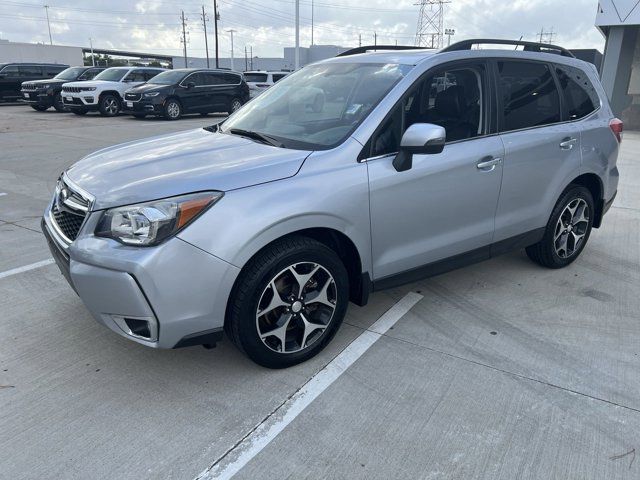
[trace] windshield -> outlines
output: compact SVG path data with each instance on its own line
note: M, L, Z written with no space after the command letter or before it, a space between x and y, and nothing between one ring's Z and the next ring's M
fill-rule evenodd
M165 85L173 85L179 83L189 72L177 70L175 71L168 71L161 73L157 75L146 83L152 84Z
M220 132L231 133L231 129L255 132L274 138L285 147L314 150L332 148L344 141L362 122L372 110L391 89L412 67L407 65L361 63L363 64L325 63L306 67L286 77L252 101L223 123Z
M85 67L71 67L64 70L57 74L54 78L61 80L75 80L79 75L85 71Z
M129 70L125 69L115 68L108 68L97 75L93 80L113 81L117 82L121 80Z

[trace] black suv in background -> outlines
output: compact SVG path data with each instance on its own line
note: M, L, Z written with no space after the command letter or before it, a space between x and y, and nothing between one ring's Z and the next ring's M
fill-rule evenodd
M45 80L39 80L23 82L21 91L23 96L22 101L28 104L34 109L38 111L44 111L53 106L57 112L62 112L66 110L63 104L61 93L63 84L72 81L83 81L92 80L99 73L104 70L104 67L71 67L64 70L51 79Z
M0 63L0 101L14 101L21 97L21 84L26 81L48 79L53 77L70 66L69 65L55 64L23 63Z
M143 118L147 115L160 115L169 120L179 119L183 114L194 113L199 113L203 115L214 112L234 112L249 100L249 88L243 78L242 74L236 72L206 69L176 69L159 74L144 84L130 89L125 92L123 112L132 114L138 118Z

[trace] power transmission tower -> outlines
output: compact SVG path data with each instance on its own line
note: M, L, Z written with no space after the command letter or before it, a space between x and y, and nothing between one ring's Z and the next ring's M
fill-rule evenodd
M415 41L415 46L422 46L436 49L444 46L444 5L452 2L449 0L421 0L420 3L414 4L420 6L419 16L417 26Z
M201 15L203 23L205 43L206 55L207 68L210 68L209 55L208 45L207 30L207 22L208 18L206 14L204 4L202 7L202 13Z
M217 0L214 0L214 18L215 48L216 68L219 68L219 51L218 47L219 43L218 38L218 21L220 20L220 16L218 12L217 5Z
M183 9L181 12L182 34L181 42L183 45L184 58L185 68L188 68L187 45L187 40L186 21Z
M539 43L547 43L549 44L553 43L553 39L556 33L553 30L553 26L549 31L545 32L543 27L538 35L539 37Z

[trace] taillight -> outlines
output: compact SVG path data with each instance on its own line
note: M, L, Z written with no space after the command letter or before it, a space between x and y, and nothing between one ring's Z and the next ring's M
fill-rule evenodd
M622 141L623 126L624 126L623 122L619 119L615 118L611 120L609 125L612 131L616 137L619 143Z

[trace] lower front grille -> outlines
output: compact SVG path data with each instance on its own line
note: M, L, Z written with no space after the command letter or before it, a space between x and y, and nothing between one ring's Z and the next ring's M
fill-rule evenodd
M130 93L126 93L125 96L125 100L133 101L137 101L141 100L142 95L140 94Z
M63 210L59 210L57 205L54 203L51 211L53 219L58 227L65 237L71 241L75 240L85 219L85 215L82 211L77 214Z

